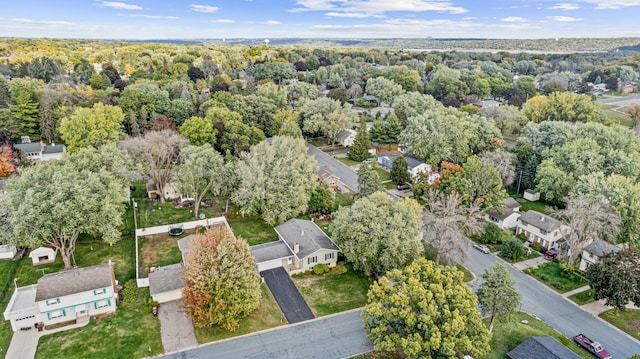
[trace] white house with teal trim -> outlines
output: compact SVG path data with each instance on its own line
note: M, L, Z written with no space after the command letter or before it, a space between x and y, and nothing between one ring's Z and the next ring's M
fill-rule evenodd
M37 285L16 288L4 313L5 319L10 321L14 331L27 327L32 327L37 323L42 322L45 330L55 325L73 324L116 312L117 285L111 262L91 267L78 268L45 275L39 279Z

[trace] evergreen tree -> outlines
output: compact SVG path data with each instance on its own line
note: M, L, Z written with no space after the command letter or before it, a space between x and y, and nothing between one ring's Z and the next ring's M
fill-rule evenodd
M15 99L15 104L10 104L9 107L11 111L11 115L15 119L22 130L21 134L39 138L39 130L38 132L40 121L38 107L38 103L33 100L30 93L27 91L21 91Z
M371 144L368 133L366 129L366 123L363 121L361 121L360 126L358 130L352 146L349 152L349 159L359 162L363 161L370 156L369 150Z
M399 184L408 183L412 180L408 171L408 163L406 159L400 154L393 162L392 169L390 175L391 180Z
M489 332L492 332L495 320L497 318L506 320L515 313L521 296L514 287L515 283L507 269L504 265L498 263L486 269L482 277L484 281L477 290L478 302L483 313L490 316Z
M376 192L380 191L384 191L382 184L376 171L371 168L368 164L363 164L357 172L358 176L358 190L360 197L366 197Z

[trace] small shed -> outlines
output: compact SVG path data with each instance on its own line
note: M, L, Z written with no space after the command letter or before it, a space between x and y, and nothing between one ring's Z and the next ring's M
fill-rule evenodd
M0 259L10 259L14 258L17 253L17 249L15 246L11 245L0 245Z
M55 261L57 252L54 248L47 247L42 246L32 250L29 255L32 261L33 265L36 265L48 263Z
M540 200L540 193L538 192L536 192L530 189L528 189L524 191L524 196L523 194L524 199L528 200L529 201L536 201Z

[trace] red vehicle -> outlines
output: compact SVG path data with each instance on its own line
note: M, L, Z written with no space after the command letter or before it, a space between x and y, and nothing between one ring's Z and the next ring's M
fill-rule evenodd
M580 346L587 350L592 354L598 358L603 359L609 359L613 356L606 350L602 347L600 343L593 341L581 333L573 337L574 341Z

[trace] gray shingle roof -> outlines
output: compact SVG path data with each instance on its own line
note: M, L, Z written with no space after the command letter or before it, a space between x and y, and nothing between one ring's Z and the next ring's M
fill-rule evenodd
M347 130L343 130L337 134L336 138L337 142L341 142L350 137L356 135L356 131L349 129L345 129Z
M504 205L500 207L493 211L487 212L492 216L501 220L505 219L515 212L519 212L516 210L521 206L517 201L510 197L503 199Z
M42 148L41 144L36 142L37 143L30 143L16 144L15 143L14 148L23 152L28 153L40 152Z
M621 248L610 243L599 240L595 240L584 248L584 250L596 256L601 258L610 253L617 252L621 251Z
M292 219L274 228L280 237L286 244L292 253L296 242L299 244L299 253L293 253L298 259L302 259L315 252L321 249L339 250L338 246L313 222L308 220Z
M259 263L268 261L292 256L292 252L287 246L284 242L279 240L280 241L266 243L258 245L253 246L249 247L256 263Z
M105 263L100 265L89 267L73 269L56 273L48 274L39 279L37 285L36 301L40 301L64 296L107 287L113 285L112 280L112 272L109 263Z
M158 268L155 272L149 274L149 282L150 294L154 295L171 291L185 288L185 284L182 277L183 267L180 263Z
M58 153L62 153L66 151L66 149L64 145L52 145L48 146L45 146L45 147L43 151L44 154Z
M503 199L503 201L506 207L513 209L518 208L521 206L519 202L518 202L514 199L510 197Z
M189 235L182 238L177 241L178 243L179 250L180 250L183 256L185 259L190 250L190 244L191 238L195 236L193 235Z
M559 228L562 224L561 222L553 218L539 212L528 210L530 211L523 212L517 221L525 222L538 228L546 231L551 232Z
M410 169L418 166L425 163L425 162L422 161L414 157L407 155L403 155L407 162ZM382 152L377 155L379 157L387 157L392 161L393 161L400 155L398 154L394 154L387 152Z
M510 359L577 359L581 358L559 342L555 338L548 336L538 336L536 337L531 337L506 354Z

